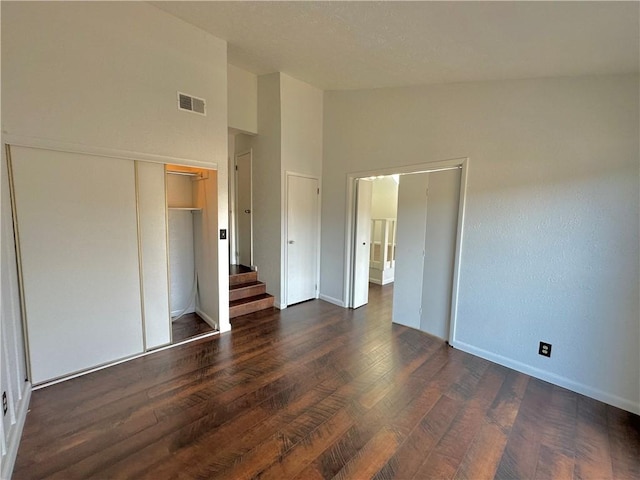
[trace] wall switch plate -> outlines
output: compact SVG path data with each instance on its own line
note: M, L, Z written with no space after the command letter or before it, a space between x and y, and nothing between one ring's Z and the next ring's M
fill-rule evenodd
M541 341L539 345L539 349L538 353L543 356L550 357L551 355L551 351L552 345L548 343L542 342Z
M227 239L227 230L225 229L220 229L220 239L223 240Z

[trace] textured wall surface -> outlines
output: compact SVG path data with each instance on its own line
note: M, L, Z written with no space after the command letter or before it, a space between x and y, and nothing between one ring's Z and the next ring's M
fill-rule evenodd
M321 294L342 299L344 282L345 180L346 173L469 156L467 199L462 255L456 340L461 348L634 411L640 411L639 240L639 84L637 75L624 75L475 83L362 91L326 92L325 99ZM553 343L552 358L537 355L538 341Z

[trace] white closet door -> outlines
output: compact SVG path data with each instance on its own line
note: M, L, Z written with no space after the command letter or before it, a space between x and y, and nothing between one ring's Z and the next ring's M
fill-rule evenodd
M27 326L31 381L37 384L142 352L143 341L137 231L134 162L116 159L27 148L11 147Z
M396 237L397 241L393 305L393 321L400 324L419 329L421 316L423 276L427 204L427 190L429 183L429 173L402 175L400 179L398 194L397 229Z
M165 169L163 164L159 164L144 162L136 162L137 175L141 257L142 261L144 318L145 336L147 350L170 343L171 339L171 321L169 313L169 291L167 237L167 212L166 208Z

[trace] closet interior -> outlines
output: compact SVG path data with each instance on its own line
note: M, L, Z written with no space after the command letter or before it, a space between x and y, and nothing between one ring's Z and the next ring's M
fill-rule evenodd
M172 343L176 343L192 337L218 330L217 315L217 302L218 292L216 271L217 259L217 188L216 171L212 170L174 165L166 165L168 221L168 238L170 310L172 326Z

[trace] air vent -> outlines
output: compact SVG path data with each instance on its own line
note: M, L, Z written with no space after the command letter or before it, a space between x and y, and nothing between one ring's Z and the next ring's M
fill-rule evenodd
M195 113L206 116L206 101L203 99L182 93L178 92L178 109Z

